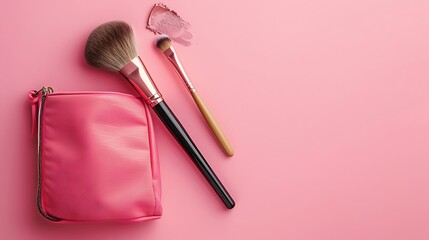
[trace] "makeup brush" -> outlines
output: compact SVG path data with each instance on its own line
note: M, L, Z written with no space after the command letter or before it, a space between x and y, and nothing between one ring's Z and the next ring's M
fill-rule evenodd
M119 21L112 21L99 26L89 35L85 48L85 57L87 62L91 65L95 67L111 71L119 72L122 76L128 80L141 96L144 101L151 107L188 155L212 187L228 209L233 208L236 204L221 182L217 177L182 125L165 102L138 54L135 46L135 42L132 28L127 23Z
M156 43L157 47L162 51L167 58L172 64L180 76L182 81L189 91L193 99L211 130L217 139L224 152L229 156L233 156L234 152L226 137L221 129L219 125L198 93L188 77L178 57L178 55L174 48L173 48L171 39L167 36L163 36L158 39Z

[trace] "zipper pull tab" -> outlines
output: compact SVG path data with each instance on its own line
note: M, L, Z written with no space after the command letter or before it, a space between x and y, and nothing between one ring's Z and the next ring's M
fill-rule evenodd
M42 87L39 91L33 90L29 92L28 96L32 105L32 136L35 136L35 132L37 127L38 113L38 108L40 100L40 96L45 97L50 93L52 93L54 92L53 88L49 87Z
M43 97L50 93L53 93L54 91L52 87L42 87L41 89L37 91L35 90L31 90L28 95L30 100L32 104L37 103L39 100L39 96L41 92Z
M48 94L53 93L54 91L52 87L43 87L42 90L42 95L45 96Z

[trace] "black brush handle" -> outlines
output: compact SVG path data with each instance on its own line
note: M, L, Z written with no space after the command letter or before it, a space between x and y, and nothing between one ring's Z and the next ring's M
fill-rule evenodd
M165 102L164 100L153 107L153 109L171 133L180 144L197 167L207 180L228 209L232 209L235 205L234 201L218 178L193 142L191 138Z

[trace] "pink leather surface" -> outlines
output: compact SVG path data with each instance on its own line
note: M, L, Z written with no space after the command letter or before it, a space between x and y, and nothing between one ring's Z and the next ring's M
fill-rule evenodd
M1 75L0 100L1 163L0 172L0 232L3 239L43 240L47 239L160 240L182 239L199 240L239 239L348 240L429 240L429 30L429 0L342 0L228 1L166 0L166 4L192 24L189 30L194 36L190 47L175 45L189 76L228 137L235 151L235 156L229 159L225 156L208 130L192 100L169 63L154 45L154 34L145 29L147 14L155 1L131 0L114 1L100 0L85 1L81 0L67 1L41 0L35 1L2 1L0 9L0 71ZM48 84L58 91L106 90L133 93L133 89L123 81L121 76L88 67L83 58L83 50L87 35L99 24L114 19L124 20L134 26L139 52L164 97L236 201L236 207L230 211L226 210L185 154L152 112L159 153L163 191L163 216L159 220L135 224L115 224L67 225L52 224L42 219L36 210L35 197L36 178L34 146L31 137L31 112L26 95L29 90Z
M44 209L48 215L70 221L92 221L129 220L147 217L160 216L161 210L161 201L159 193L155 196L154 190L160 191L159 167L152 168L152 163L157 164L156 154L151 154L151 149L156 152L155 143L150 136L153 126L148 124L145 105L136 97L127 94L106 93L55 93L47 95L43 110L42 123L42 204ZM156 180L152 181L153 176Z

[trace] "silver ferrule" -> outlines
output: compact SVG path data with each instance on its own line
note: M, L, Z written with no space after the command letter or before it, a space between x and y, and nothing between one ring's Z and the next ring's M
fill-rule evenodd
M180 61L176 52L172 46L171 47L165 50L164 53L165 55L173 65L180 76L182 80L182 81L190 92L195 92L195 88L194 88L185 71Z
M153 81L149 73L143 63L139 56L133 59L127 64L119 71L134 87L142 97L144 101L152 107L156 105L163 100L162 96Z

